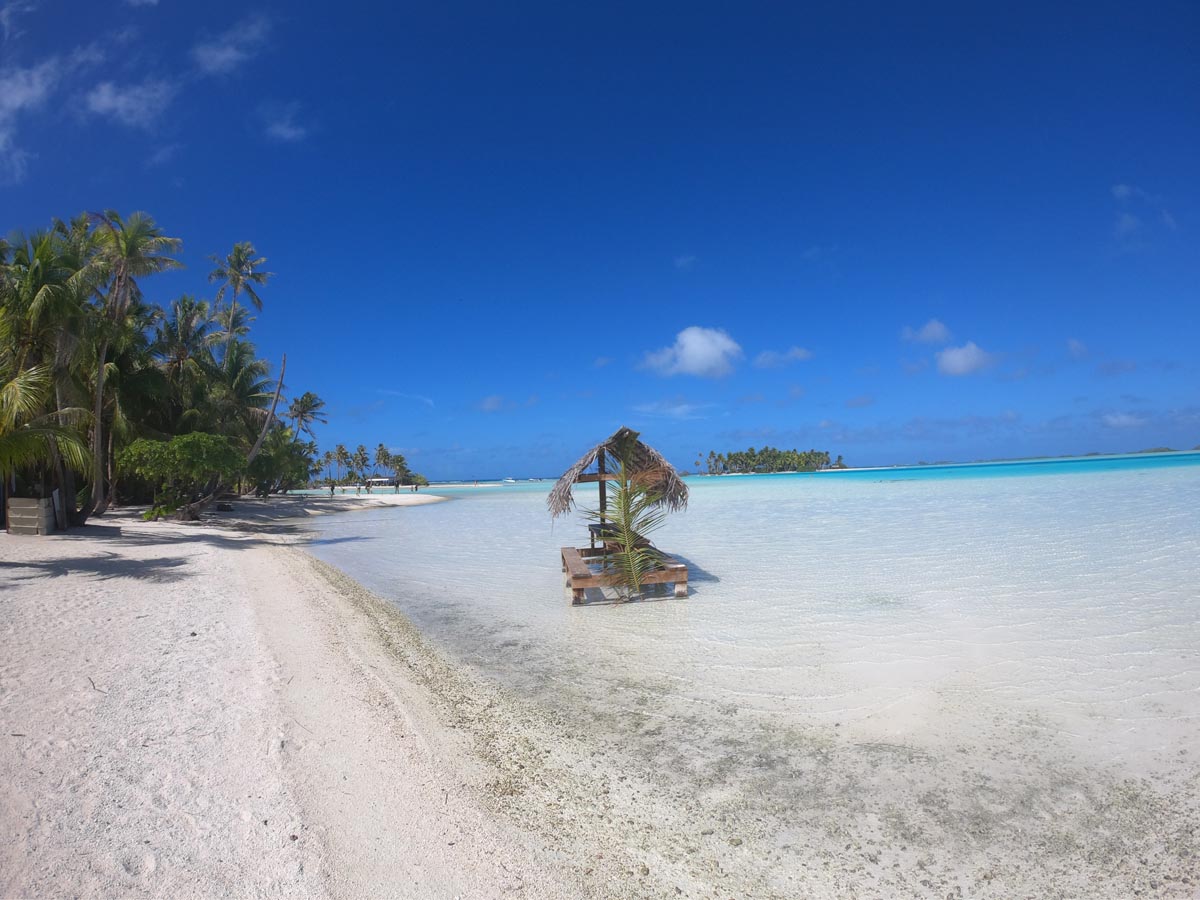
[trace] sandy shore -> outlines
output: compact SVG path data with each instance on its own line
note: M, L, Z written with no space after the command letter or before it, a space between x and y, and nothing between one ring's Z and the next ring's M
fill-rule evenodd
M399 617L345 577L295 549L300 536L286 515L329 511L346 503L307 500L238 505L223 526L153 523L110 515L94 525L52 538L0 537L0 770L5 774L0 809L0 896L239 896L556 897L622 893L583 873L573 858L489 804L503 791L503 775L485 759L476 731L458 726L477 697ZM388 501L435 502L429 495L393 495ZM227 527L253 521L254 531Z

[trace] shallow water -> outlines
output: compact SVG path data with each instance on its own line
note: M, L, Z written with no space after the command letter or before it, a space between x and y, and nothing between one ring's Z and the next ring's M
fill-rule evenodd
M789 893L801 859L853 847L870 861L857 868L835 855L832 865L850 886L887 863L897 891L923 889L917 875L938 869L931 884L979 893L982 886L1091 885L1105 878L1117 896L1140 879L1193 874L1200 724L1200 470L1194 457L1166 465L1010 470L1007 477L935 474L917 478L794 476L694 480L688 512L672 516L655 543L690 563L691 596L613 605L600 596L573 608L563 587L557 548L587 540L576 516L552 524L544 506L549 484L464 492L453 502L412 509L361 512L322 519L313 552L394 602L447 652L522 694L568 715L571 726L644 765L665 793L690 798L678 816L733 820L765 850L759 876L763 892Z

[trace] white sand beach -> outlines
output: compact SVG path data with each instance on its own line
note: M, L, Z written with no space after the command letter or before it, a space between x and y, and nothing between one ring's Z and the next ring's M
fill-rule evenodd
M415 674L437 663L412 634L356 586L288 546L296 537L288 524L259 534L224 527L153 523L112 515L70 534L40 539L0 535L0 620L4 649L0 662L0 771L5 772L0 811L0 896L248 896L561 897L586 893L574 875L543 844L482 805L490 773ZM319 511L330 503L238 503L232 518ZM431 496L372 497L375 502L436 502Z

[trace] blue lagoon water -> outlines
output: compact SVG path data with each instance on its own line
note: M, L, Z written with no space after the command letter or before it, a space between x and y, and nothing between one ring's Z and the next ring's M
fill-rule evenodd
M1021 891L1077 896L1124 896L1154 884L1185 892L1200 858L1189 850L1200 828L1200 453L691 480L690 508L670 518L655 543L688 561L692 574L690 598L571 606L563 585L558 548L587 541L579 516L551 522L544 505L551 482L445 491L454 501L432 506L359 512L323 519L311 550L395 604L444 652L528 701L552 710L572 733L594 742L612 766L655 785L655 816L693 834L697 820L736 828L753 852L734 861L762 896L890 885L881 895L920 895L927 872L933 886L974 896L1006 896ZM689 866L687 847L661 851L670 865ZM596 503L581 485L580 505Z

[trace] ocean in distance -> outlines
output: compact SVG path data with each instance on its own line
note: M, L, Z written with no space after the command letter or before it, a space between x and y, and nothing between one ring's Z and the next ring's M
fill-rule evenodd
M690 598L572 607L563 586L558 549L587 542L580 517L550 521L544 502L552 482L445 491L456 502L322 517L311 550L398 606L443 653L553 716L565 733L597 749L589 765L641 785L650 845L665 866L699 865L708 840L738 841L719 863L765 896L794 896L799 889L903 896L938 889L936 896L1126 896L1154 885L1195 886L1200 810L1200 452L691 480L690 506L656 535L656 544L687 561L692 573Z

